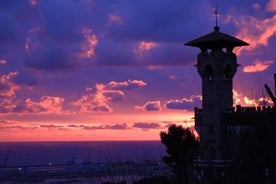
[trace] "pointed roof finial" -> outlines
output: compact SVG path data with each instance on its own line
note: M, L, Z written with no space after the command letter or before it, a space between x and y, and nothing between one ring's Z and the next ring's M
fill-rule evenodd
M215 18L215 28L214 26L215 31L219 31L218 20L218 14L217 5L217 1L216 3L215 16L216 20Z

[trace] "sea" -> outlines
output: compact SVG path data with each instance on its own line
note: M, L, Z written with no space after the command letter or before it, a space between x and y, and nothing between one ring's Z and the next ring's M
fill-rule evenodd
M122 183L130 184L142 178L153 176L167 175L168 170L162 159L166 154L164 145L159 141L87 141L75 142L0 142L0 183L6 184L19 183L25 183L62 184L66 183L75 184L100 184L112 181L112 183Z
M127 161L142 162L146 160L157 161L161 161L162 157L166 155L165 146L159 141L84 141L78 142L71 141L73 142L0 142L0 165L10 166L31 165L44 165L65 164L73 160L80 163L87 161L92 162L122 162Z

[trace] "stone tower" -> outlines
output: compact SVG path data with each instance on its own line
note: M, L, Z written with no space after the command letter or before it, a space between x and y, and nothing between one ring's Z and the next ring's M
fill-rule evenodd
M250 44L224 33L220 32L219 27L216 25L213 32L186 43L184 45L200 48L200 52L197 57L197 61L196 66L202 80L202 109L195 108L195 125L200 135L200 147L203 159L204 160L221 160L225 159L224 138L225 125L224 116L225 111L233 108L233 102L232 81L238 66L236 54L232 51L236 47L246 46Z

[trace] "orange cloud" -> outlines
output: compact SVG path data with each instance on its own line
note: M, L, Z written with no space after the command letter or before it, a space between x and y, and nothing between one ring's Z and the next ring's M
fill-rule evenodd
M272 60L264 61L262 61L258 59L256 59L252 65L250 65L243 67L243 72L247 73L251 73L260 72L267 70L270 66L271 64L272 66L273 62Z
M271 12L276 11L276 0L270 0L267 4L266 6L267 10Z

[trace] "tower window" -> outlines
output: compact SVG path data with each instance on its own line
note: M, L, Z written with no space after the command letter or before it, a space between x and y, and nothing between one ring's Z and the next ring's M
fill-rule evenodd
M228 65L225 67L224 76L225 81L226 80L231 79L231 77L232 69L230 65Z
M205 68L206 75L208 79L209 80L213 80L213 69L211 65L207 65Z

